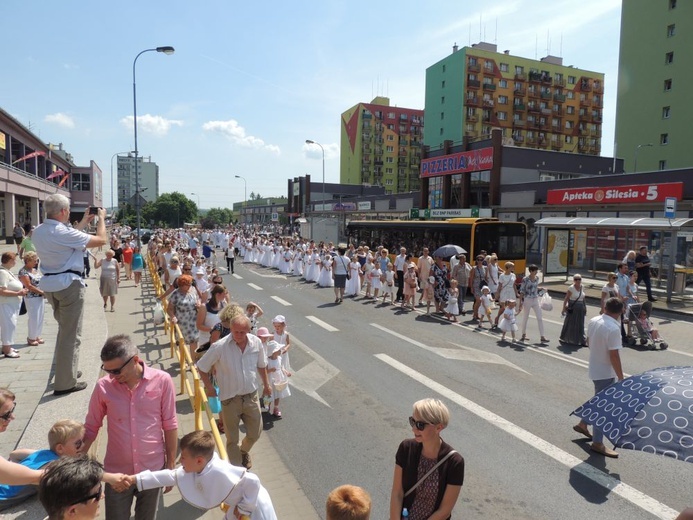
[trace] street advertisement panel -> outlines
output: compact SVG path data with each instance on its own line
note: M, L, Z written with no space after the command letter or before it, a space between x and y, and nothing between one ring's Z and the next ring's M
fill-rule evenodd
M475 150L446 155L422 160L421 165L421 176L422 178L485 170L490 170L493 165L493 147L488 147Z
M613 187L593 187L547 190L547 203L551 205L559 205L564 204L577 205L600 204L622 204L641 203L664 202L669 196L679 200L683 200L683 182L667 183Z
M566 229L547 229L547 243L545 269L544 273L548 275L563 274L568 274L568 266L570 239L570 231Z

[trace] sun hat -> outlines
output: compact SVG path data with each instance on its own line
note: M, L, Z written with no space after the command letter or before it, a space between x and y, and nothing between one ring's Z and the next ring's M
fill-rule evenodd
M273 333L270 333L268 329L265 327L260 327L257 331L257 336L261 338L266 337L273 337Z
M286 318L282 315L278 315L273 318L272 323L286 323Z

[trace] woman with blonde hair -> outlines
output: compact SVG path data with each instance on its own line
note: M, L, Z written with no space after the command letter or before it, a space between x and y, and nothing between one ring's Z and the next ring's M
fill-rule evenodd
M28 291L24 299L28 318L28 330L27 345L34 346L44 343L41 334L43 325L45 304L44 297L44 293L39 287L41 276L37 269L38 259L37 253L33 251L28 251L23 255L24 267L19 271L18 276L24 287Z
M2 354L7 358L19 358L18 352L13 348L14 338L22 297L26 295L28 291L24 287L22 283L10 270L16 263L16 258L17 254L12 252L4 252L1 258L2 265L0 267L0 335L2 342Z
M397 451L390 505L390 520L399 520L405 507L409 513L409 520L424 520L432 517L449 520L460 493L464 478L464 458L440 438L441 431L447 427L450 416L448 409L440 400L429 398L414 402L412 415L408 420L415 438L403 440Z

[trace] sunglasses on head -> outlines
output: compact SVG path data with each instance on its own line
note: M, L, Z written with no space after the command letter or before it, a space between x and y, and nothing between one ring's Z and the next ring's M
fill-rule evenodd
M77 504L90 502L92 500L100 501L103 491L103 483L101 483L98 492L72 503L71 506L73 505L77 505Z
M17 402L15 401L11 410L5 414L1 415L0 418L1 419L6 422L10 421L12 415L15 410Z
M132 355L128 360L123 363L120 368L116 369L105 369L102 363L101 368L104 372L105 372L112 375L120 375L123 369L134 359L135 355Z
M409 423L412 428L416 428L419 431L423 431L427 425L432 424L423 421L419 421L415 420L411 415L409 418Z

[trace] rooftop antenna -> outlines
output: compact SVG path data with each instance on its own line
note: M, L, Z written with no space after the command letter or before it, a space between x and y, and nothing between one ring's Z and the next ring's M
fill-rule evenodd
M483 41L482 38L482 15L480 12L480 32L479 41Z
M562 49L563 38L563 34L561 31L560 40L560 47L559 52L561 53L559 54L562 58L563 54Z
M498 22L498 17L496 17L495 24L495 31L494 40L494 44L497 44L497 40Z

